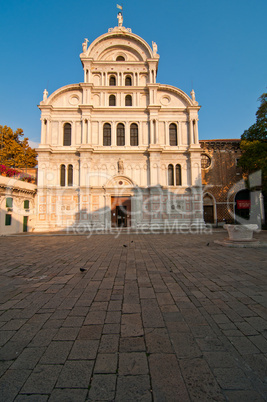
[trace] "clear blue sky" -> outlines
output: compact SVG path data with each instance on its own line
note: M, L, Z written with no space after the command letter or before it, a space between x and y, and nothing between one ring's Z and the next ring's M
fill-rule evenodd
M157 43L160 58L157 82L176 86L189 94L193 86L196 93L196 99L202 107L199 116L199 127L200 139L227 138L240 138L242 132L255 122L255 113L259 105L258 98L262 93L267 91L267 31L266 26L267 0L164 0L124 0L124 26L132 28L132 32L142 37L151 45L152 40ZM50 94L61 86L83 81L83 72L79 57L82 50L82 42L86 36L91 42L110 28L117 25L117 2L112 0L93 1L89 0L2 0L0 6L1 23L0 28L1 37L0 90L0 124L9 126L13 129L22 128L31 141L40 142L40 112L37 106L42 99L43 90L47 88Z

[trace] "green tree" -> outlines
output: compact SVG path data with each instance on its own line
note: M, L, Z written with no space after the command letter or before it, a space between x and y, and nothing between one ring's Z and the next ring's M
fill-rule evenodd
M37 155L36 151L29 146L28 139L27 137L23 138L24 134L22 129L18 129L14 131L9 127L0 125L0 133L1 151L0 155L1 164L5 165L9 167L18 168L35 167L37 164Z
M259 97L260 105L256 113L256 123L244 131L243 135L241 137L241 142L240 146L242 151L242 155L239 161L239 166L241 166L246 175L260 170L262 175L262 191L264 198L265 206L265 210L267 213L267 93L264 93Z

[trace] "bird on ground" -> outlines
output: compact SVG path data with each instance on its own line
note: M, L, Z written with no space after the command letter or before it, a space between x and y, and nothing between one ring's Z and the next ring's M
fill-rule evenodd
M126 247L128 246L124 244L123 246Z
M209 243L207 243L206 246L209 246Z
M84 268L80 268L81 273L82 272L85 272L87 270Z

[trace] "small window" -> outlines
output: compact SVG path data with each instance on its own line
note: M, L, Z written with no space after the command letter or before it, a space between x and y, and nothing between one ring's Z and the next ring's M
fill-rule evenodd
M117 146L124 146L125 144L125 129L123 124L121 123L120 122L117 126Z
M209 156L205 154L202 154L201 157L201 167L202 169L206 169L210 167L211 163L211 160Z
M60 170L60 186L64 187L65 185L65 165L61 165Z
M177 146L177 128L176 124L172 124L174 123L170 124L169 129L169 136L170 146Z
M174 184L174 172L173 165L169 165L168 168L168 184L169 186L173 186Z
M134 123L132 125L131 123L130 130L130 145L133 146L138 146L138 125Z
M110 76L109 83L110 86L116 86L116 80L115 76Z
M10 226L12 221L12 217L11 214L6 214L5 217L5 226Z
M7 197L6 200L6 208L13 208L13 198L9 197Z
M64 126L64 134L63 145L66 146L70 146L71 144L71 124L67 123Z
M181 166L182 165L178 164L176 166L176 186L180 186L182 184L181 179Z
M24 200L24 209L29 209L29 200Z
M115 95L110 95L109 98L109 106L116 106L116 99Z
M111 146L111 125L109 123L105 123L104 125L103 132L103 146Z
M116 59L116 61L125 61L125 58L122 56L118 56Z
M130 95L126 95L125 100L125 106L132 106L132 96Z
M126 76L125 81L125 86L131 86L132 85L132 81L131 76Z
M73 167L72 165L68 165L68 186L73 186Z

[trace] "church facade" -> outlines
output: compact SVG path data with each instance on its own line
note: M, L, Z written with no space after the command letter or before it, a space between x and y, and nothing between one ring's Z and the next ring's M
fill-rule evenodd
M122 26L122 19L119 19L119 25L89 44L86 38L80 56L84 72L84 82L65 86L57 90L49 96L46 90L40 104L42 128L40 145L38 149L38 206L36 231L101 228L122 227L140 228L147 227L198 226L204 226L201 181L201 149L198 137L198 112L200 107L196 101L194 90L189 96L180 89L170 85L160 84L156 81L159 59L157 45L152 41L152 48L143 39Z

